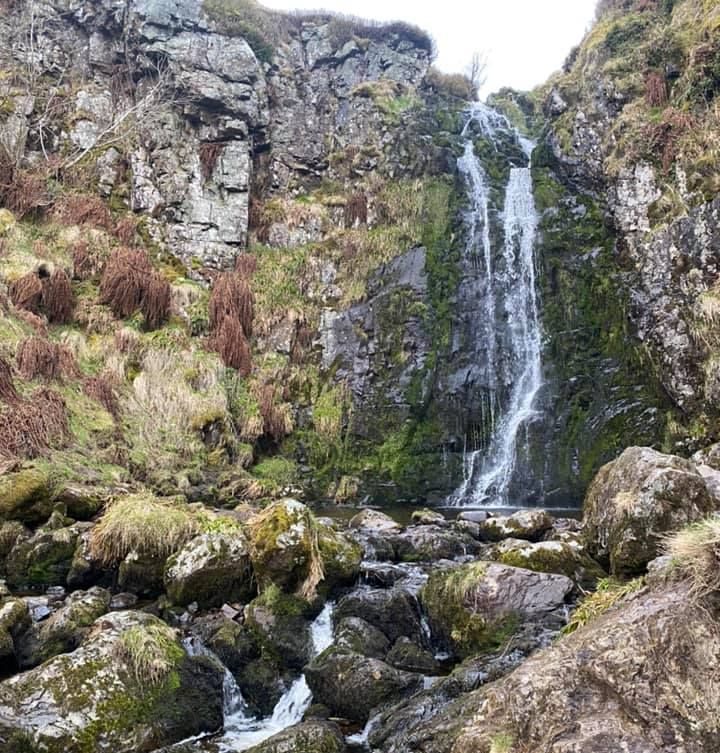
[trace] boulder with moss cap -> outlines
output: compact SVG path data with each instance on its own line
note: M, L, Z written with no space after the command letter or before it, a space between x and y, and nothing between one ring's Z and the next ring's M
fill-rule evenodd
M515 538L536 541L540 540L546 532L552 528L553 519L545 510L520 510L508 516L492 517L478 523L480 538L487 541L499 541L506 538Z
M27 466L13 473L0 475L0 519L9 520L16 520L31 525L37 525L43 523L51 514L53 507L52 495L53 491L52 479L47 471L38 466Z
M432 573L421 593L421 600L425 607L433 632L455 655L463 658L474 654L493 650L504 644L524 620L542 620L562 606L574 587L573 581L563 575L541 573L497 563L480 561Z
M631 447L623 452L616 460L602 467L588 489L583 510L584 534L588 552L602 564L608 565L613 575L633 575L642 573L647 565L659 552L659 545L663 536L707 515L715 510L715 501L709 492L705 481L693 463L678 457L667 455L646 447Z
M0 683L0 740L11 741L9 751L41 750L47 753L85 753L91 750L111 750L115 753L134 753L139 750L149 750L182 740L190 736L219 729L222 724L222 694L223 672L220 665L205 658L189 656L175 632L155 617L139 612L117 612L103 616L95 622L79 648L71 653L58 656L37 667Z

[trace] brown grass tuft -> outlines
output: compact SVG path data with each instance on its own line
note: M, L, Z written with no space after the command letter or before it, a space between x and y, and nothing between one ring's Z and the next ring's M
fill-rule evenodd
M61 196L55 204L53 213L56 219L65 225L88 225L104 229L109 232L113 230L113 221L109 209L99 196L72 193Z
M41 307L43 294L43 287L40 278L36 272L30 272L12 283L10 287L10 296L13 303L17 308L23 309L39 315Z
M238 320L227 315L219 328L212 338L212 347L219 354L226 366L234 368L244 377L249 375L252 369L251 350L242 326Z
M240 277L244 279L249 280L255 272L257 267L257 257L253 254L245 252L240 252L236 258L235 265L235 270Z
M11 366L5 359L0 356L0 399L8 403L12 403L18 400L18 394L15 388L13 378Z
M289 434L292 429L292 423L286 407L279 405L276 399L275 390L273 385L266 384L261 387L258 397L260 412L263 419L263 433L270 438L277 442L283 439Z
M362 192L357 192L350 197L345 206L344 213L344 223L346 228L352 228L358 225L367 225L368 209L367 196Z
M662 107L666 105L668 101L668 89L666 80L664 75L656 71L649 71L645 77L645 98L649 107Z
M214 285L209 302L209 322L211 331L216 332L228 317L237 320L241 325L247 338L252 336L254 312L254 298L248 282L235 272L228 272L219 276Z
M71 252L73 263L73 275L74 279L82 281L90 279L98 275L101 271L102 265L96 254L93 253L87 243L83 241L78 241L72 247Z
M69 277L63 269L57 268L49 278L44 281L42 298L43 308L50 323L65 324L71 323L75 306L75 300Z
M153 330L160 328L169 318L171 301L171 288L168 282L159 273L155 272L145 279L141 300L141 309L145 318L146 329Z
M113 252L106 264L100 283L100 301L111 308L117 318L127 318L135 312L141 303L147 278L152 274L152 268L145 250L122 247Z
M210 180L218 160L224 151L225 145L222 143L209 143L202 143L199 148L199 156L202 176L204 181Z
M302 317L295 322L295 330L293 336L290 353L290 361L294 364L299 364L303 362L307 350L312 346L313 338L313 331L306 319Z
M0 425L0 455L7 457L26 458L33 458L52 445L66 440L70 435L66 404L61 395L54 391L45 387L41 387L33 392L27 400L16 401L3 413Z
M119 406L119 402L114 390L113 383L109 379L102 377L89 377L83 381L83 390L86 395L97 402L105 408L114 418L118 418L120 410Z
M665 551L671 558L671 564L690 580L692 595L698 599L720 595L720 518L714 517L693 523L668 537L665 542Z
M6 154L4 149L0 148L0 205L8 209L20 220L27 215L46 208L50 203L50 197L46 183L46 176L41 173L22 170L16 167Z

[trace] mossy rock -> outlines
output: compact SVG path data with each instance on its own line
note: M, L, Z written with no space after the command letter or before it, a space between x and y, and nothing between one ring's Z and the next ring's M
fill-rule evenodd
M238 530L233 532L203 534L191 540L176 554L169 558L165 566L164 581L168 595L175 604L182 605L197 602L201 608L219 606L224 602L245 601L253 596L255 592L247 541L242 532Z
M345 753L346 749L345 740L339 726L333 722L317 721L312 720L296 725L275 735L250 749L248 753L312 753Z
M30 525L37 525L47 520L53 510L52 491L52 480L50 474L44 469L34 466L29 466L12 473L0 476L0 519L9 520L17 520Z
M541 620L543 616L562 606L574 587L573 581L563 575L536 573L526 569L507 566L498 563L478 561L447 570L432 573L420 596L434 633L456 657L463 658L500 649L516 631L524 619Z
M517 539L507 539L494 547L493 558L504 564L540 572L563 574L585 587L592 588L597 580L607 576L602 567L578 547L566 542L556 541L548 541L533 543Z
M142 597L154 598L160 595L164 589L164 578L165 560L151 557L142 557L135 552L131 552L125 558L118 568L118 585L123 591L127 591Z

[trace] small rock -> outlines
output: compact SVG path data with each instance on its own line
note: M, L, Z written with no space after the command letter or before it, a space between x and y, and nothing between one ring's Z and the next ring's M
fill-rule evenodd
M110 610L122 610L129 609L135 606L138 601L138 597L134 594L127 592L123 592L113 596L110 603Z

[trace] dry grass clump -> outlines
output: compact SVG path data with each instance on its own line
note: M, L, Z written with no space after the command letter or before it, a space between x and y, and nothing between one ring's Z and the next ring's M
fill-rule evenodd
M43 282L42 305L50 323L65 324L71 323L75 306L75 299L69 277L63 269L58 268Z
M447 95L467 101L472 100L477 98L477 93L471 81L468 76L459 73L451 74L444 73L432 66L426 74L424 81L425 85L441 95Z
M135 552L142 557L163 560L178 550L201 530L196 517L186 505L173 501L161 501L146 492L126 496L116 500L109 505L92 531L90 538L90 553L94 559L107 566L118 565L130 552Z
M22 309L36 314L40 313L43 295L43 286L39 275L35 272L30 272L21 277L13 282L10 287L10 297L13 304L16 308Z
M19 219L50 206L51 201L44 174L20 169L11 161L4 149L0 147L0 205L8 209Z
M276 396L276 391L273 385L267 384L260 387L258 398L259 407L263 422L263 434L277 442L283 439L293 431L293 421L290 406L279 401Z
M74 193L62 195L55 203L53 213L57 220L66 225L89 225L109 231L113 230L113 221L109 209L99 196Z
M214 143L209 142L200 144L199 151L199 155L202 178L206 181L210 179L213 173L218 161L224 150L225 146L223 143Z
M247 338L252 336L254 311L254 298L248 281L239 274L234 272L228 272L219 276L214 285L209 302L209 323L211 331L219 329L226 317L238 320Z
M15 318L23 322L32 328L39 336L47 336L47 321L44 317L23 309L17 309L14 313Z
M689 578L693 595L699 599L720 593L720 518L712 517L692 524L670 536L666 539L664 549L671 558L673 565Z
M14 401L2 415L0 426L0 456L20 458L34 458L52 445L63 441L70 436L66 404L61 395L47 388L43 387L36 390L25 400Z
M83 390L86 395L97 402L105 408L114 418L118 417L120 412L119 403L112 381L104 377L89 377L83 381Z
M698 127L695 118L689 113L670 107L663 114L661 122L649 125L644 130L644 135L647 152L653 155L660 155L662 168L665 173L669 172L680 151L682 138L693 132Z
M221 325L212 338L212 347L220 356L226 366L236 369L244 377L248 376L252 371L251 349L240 322L230 316L226 316Z
M99 275L102 270L102 261L98 255L92 251L88 243L84 241L77 241L71 248L71 253L73 264L73 275L74 279L82 281L88 280Z
M20 399L14 385L12 369L9 363L0 355L0 399L8 403L12 403Z
M115 658L125 665L141 688L155 687L164 683L171 672L186 655L176 638L175 630L159 621L155 624L132 627L124 631L114 649Z
M637 578L625 583L619 582L610 578L598 580L597 590L583 598L573 613L568 623L562 630L563 634L570 634L603 614L609 609L627 596L639 590L644 584L644 578Z
M157 329L169 317L171 289L168 282L152 268L147 254L144 250L121 247L114 252L107 261L100 283L101 302L109 306L117 318L129 318L136 310L141 309L145 317L145 322L148 329Z

